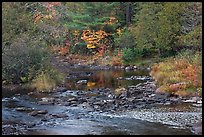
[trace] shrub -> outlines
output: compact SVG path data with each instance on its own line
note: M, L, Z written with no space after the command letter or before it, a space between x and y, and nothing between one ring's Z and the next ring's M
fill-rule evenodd
M91 54L91 49L88 49L86 45L86 43L77 43L79 44L72 45L70 48L70 52L73 54L78 54L87 55Z
M31 83L31 87L32 87L38 90L39 91L51 90L52 89L63 82L64 81L64 77L62 73L60 73L56 70L52 68L48 68L45 70L40 70L38 74L36 76L32 81Z
M127 48L123 49L123 54L122 59L126 62L130 62L136 59L137 58L143 57L142 56L142 52L136 48Z
M43 42L39 41L38 42L29 40L26 36L25 37L19 38L9 47L4 48L2 55L2 76L3 80L7 81L7 83L17 83L29 81L31 79L36 75L37 71L45 66L47 66L47 61L49 57L49 53L45 46Z
M199 90L202 89L202 72L201 53L189 54L192 52L187 51L182 53L175 58L170 58L163 62L158 63L153 65L150 75L154 78L157 83L158 87L161 87L157 89L159 90L163 89L163 91L182 96L195 95L201 95L203 91Z
M119 36L115 37L115 39L114 39L116 47L121 49L126 48L131 48L135 47L135 38L132 34L131 32L127 31L124 32L124 33Z

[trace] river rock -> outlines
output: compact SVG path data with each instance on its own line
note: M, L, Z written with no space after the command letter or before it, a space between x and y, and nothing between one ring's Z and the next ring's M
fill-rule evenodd
M47 114L49 112L46 110L36 110L34 111L33 111L29 113L31 116L35 116L39 114Z
M69 102L75 101L75 103L78 99L76 97L72 97L67 100Z
M43 105L53 105L55 100L54 98L42 98L41 101L38 101L38 104Z
M128 66L124 68L126 69L124 70L128 71L133 70L133 67L132 66Z
M169 98L171 104L176 104L181 103L181 98Z
M182 101L185 103L196 103L196 100L189 99L187 100Z
M69 116L65 114L52 114L53 117L58 118L67 118Z
M87 82L87 80L81 80L77 81L77 84L86 84Z
M202 135L202 121L201 121L197 123L192 126L192 131L196 134Z
M202 107L202 104L192 104L192 106L197 107Z
M38 104L43 105L53 105L55 103L53 102L49 102L43 101L39 101Z
M155 96L153 97L157 100L158 99L166 99L171 95L168 93L157 92Z
M67 90L67 88L63 87L58 87L54 89L54 91L59 92L66 92Z
M201 100L196 102L199 104L202 104L202 101Z
M19 111L29 111L34 110L32 108L20 107L19 107L14 110Z

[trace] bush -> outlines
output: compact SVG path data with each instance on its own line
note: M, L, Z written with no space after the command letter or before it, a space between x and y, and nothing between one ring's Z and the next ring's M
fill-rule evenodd
M75 45L73 45L71 46L70 51L72 54L78 54L87 55L91 54L91 50L87 48L86 43L79 43Z
M64 77L62 73L60 73L56 70L52 68L46 68L46 70L42 70L38 71L39 74L33 79L31 83L31 87L35 88L37 91L41 91L50 90L57 86L57 85L62 83L64 81Z
M13 44L8 47L5 47L2 54L2 78L8 83L13 83L18 84L16 83L26 82L32 79L36 76L37 71L45 66L47 66L47 62L49 57L49 53L48 51L45 47L44 43L40 41L32 41L27 38L25 34L24 37L20 38L17 39Z
M123 56L122 57L125 62L130 62L134 60L135 58L139 58L142 57L143 53L139 50L135 48L125 48L123 51Z
M115 40L115 47L120 49L129 48L134 48L135 46L135 38L132 34L131 32L127 31L125 31L121 36L115 37L114 42Z
M182 96L195 95L201 95L203 91L199 90L202 89L202 68L201 57L201 53L189 54L192 52L188 51L187 51L182 53L175 58L170 58L163 62L154 65L151 70L150 75L154 78L157 83L158 87L158 91L164 90L162 91L166 92Z
M125 62L130 62L134 59L136 55L133 49L129 48L127 48L123 50L123 57L122 57Z

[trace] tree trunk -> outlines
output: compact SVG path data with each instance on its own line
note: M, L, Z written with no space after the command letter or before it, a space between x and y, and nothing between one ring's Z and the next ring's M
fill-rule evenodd
M126 25L129 26L130 24L131 19L130 18L131 11L130 10L130 2L127 2L126 5Z

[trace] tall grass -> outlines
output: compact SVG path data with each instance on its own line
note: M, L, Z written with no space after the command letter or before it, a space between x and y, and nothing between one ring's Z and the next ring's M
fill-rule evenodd
M181 53L177 56L173 58L173 57L170 58L165 61L153 65L150 75L154 78L157 84L158 88L157 92L166 92L182 96L189 96L194 95L198 96L202 94L202 57L200 52L195 52L193 55L191 51L186 51Z

